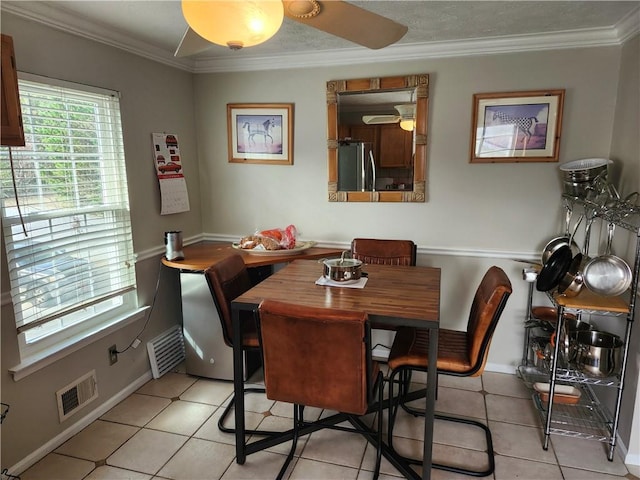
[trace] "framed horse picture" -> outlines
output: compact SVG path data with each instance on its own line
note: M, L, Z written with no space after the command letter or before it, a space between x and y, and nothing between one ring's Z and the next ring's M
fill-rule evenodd
M473 111L471 132L470 163L525 162L558 162L564 95L565 90L553 90L500 93L473 94Z
M247 163L277 165L293 165L293 104L257 104L227 104L228 153L230 163Z

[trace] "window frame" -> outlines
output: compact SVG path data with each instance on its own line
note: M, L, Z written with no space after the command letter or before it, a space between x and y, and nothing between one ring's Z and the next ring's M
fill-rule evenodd
M107 180L118 179L106 196L110 199L113 191L118 202L112 205L104 200L94 209L101 214L116 217L115 226L124 225L123 241L126 245L127 262L115 264L118 279L124 279L124 288L118 289L110 285L105 289L110 291L101 302L108 305L99 311L100 302L92 302L93 288L72 308L60 307L56 313L42 314L38 318L51 318L44 323L59 323L52 333L29 340L27 334L39 320L23 323L16 303L18 279L11 278L11 292L20 358L22 363L27 364L67 348L75 342L82 341L123 321L130 321L132 316L138 318L142 309L138 309L136 275L127 180L119 92L22 72L18 72L19 85L24 81L37 83L43 90L50 86L52 97L60 88L69 89L83 95L95 94L104 97L109 96L110 100L94 99L107 108L98 116L100 123L92 123L97 133L103 123L113 129L106 138L101 132L96 134L98 148L102 153L104 137L114 149L106 155L97 155L94 161L98 170L106 169L112 172L91 183L104 191ZM6 217L2 207L3 237L5 241L7 266L11 268L11 245L20 240L10 228L21 222L13 216ZM83 214L92 209L75 204L60 216L48 211L34 216L51 223L56 218ZM44 244L48 250L61 239L50 225ZM81 310L85 310L83 319L73 321L68 325L63 325ZM39 161L47 163L34 153L31 162L40 169ZM74 161L66 159L72 167L63 171L75 172L77 167ZM78 248L72 252L91 251L93 245ZM23 118L30 115L29 108L23 108ZM113 163L104 163L110 154ZM121 172L118 176L112 173L119 168ZM28 273L33 279L38 273ZM114 97L118 102L112 105ZM124 268L132 268L125 273ZM33 248L22 246L25 250ZM9 157L13 151L9 148ZM58 299L58 305L63 303Z

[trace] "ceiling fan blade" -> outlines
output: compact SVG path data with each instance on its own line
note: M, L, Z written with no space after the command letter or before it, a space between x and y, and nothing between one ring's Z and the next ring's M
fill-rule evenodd
M195 31L188 27L180 42L174 55L176 57L184 57L196 54L204 51L212 47L212 43L198 35Z
M393 115L366 115L362 117L362 121L367 125L386 124L391 124L396 123L400 121L401 117Z
M371 49L379 49L397 42L406 34L408 27L387 18L346 2L337 0L321 1L316 2L307 0L283 0L286 16L291 19ZM320 5L320 11L316 14L310 13L306 15L297 13L312 10L316 3Z

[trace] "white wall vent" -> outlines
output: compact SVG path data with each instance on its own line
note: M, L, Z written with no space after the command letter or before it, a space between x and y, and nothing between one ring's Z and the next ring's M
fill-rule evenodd
M181 325L176 325L147 343L148 352L154 378L159 378L179 364L185 359L185 351L184 340Z
M83 406L97 398L98 394L96 374L94 369L63 388L57 391L56 394L60 423L65 420Z

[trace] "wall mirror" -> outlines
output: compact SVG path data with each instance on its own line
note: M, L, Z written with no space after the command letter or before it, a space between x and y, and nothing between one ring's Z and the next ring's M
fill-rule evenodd
M404 76L328 81L327 86L328 139L328 185L329 201L342 202L425 202L426 176L426 153L429 74L417 74Z

